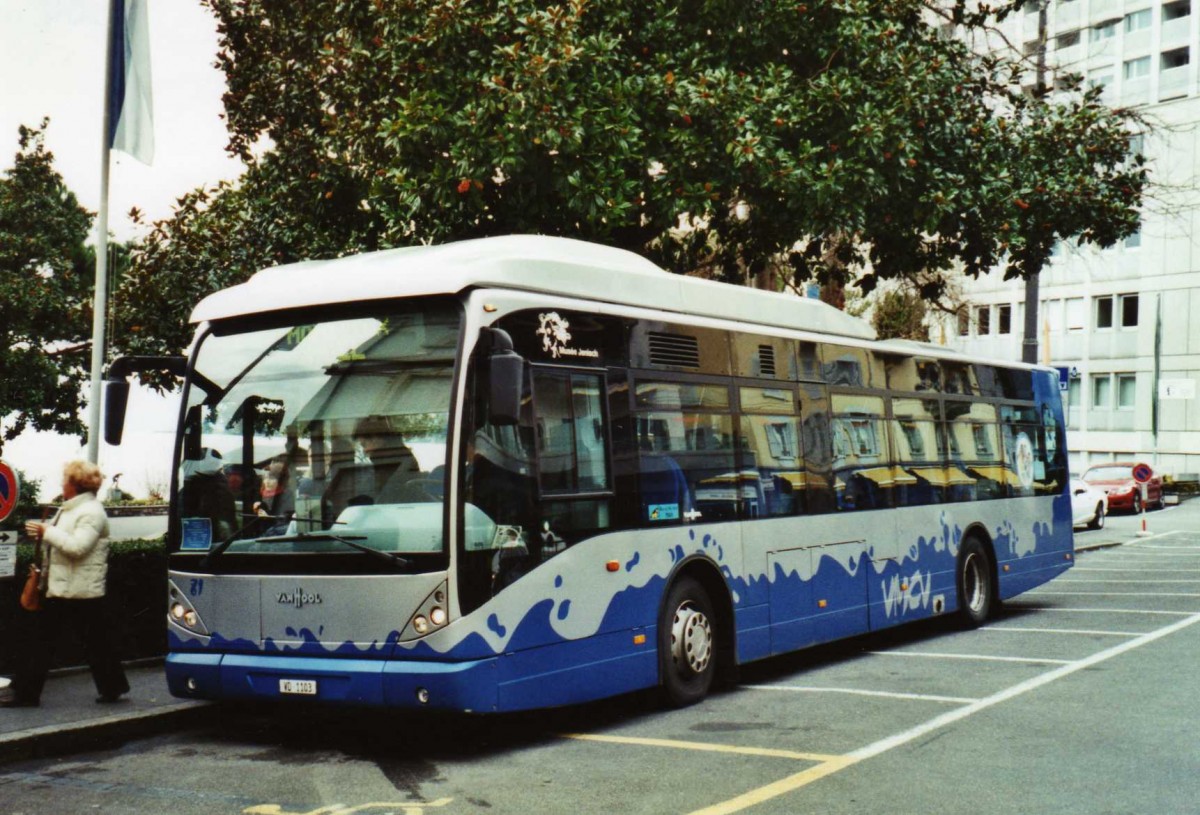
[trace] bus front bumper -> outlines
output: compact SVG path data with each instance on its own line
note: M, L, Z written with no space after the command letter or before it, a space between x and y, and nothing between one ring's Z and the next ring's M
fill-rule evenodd
M492 712L497 708L497 683L496 658L457 662L437 662L406 660L373 660L176 652L168 655L165 666L169 690L174 696L187 699L304 701L322 703L419 709L423 708L469 712Z

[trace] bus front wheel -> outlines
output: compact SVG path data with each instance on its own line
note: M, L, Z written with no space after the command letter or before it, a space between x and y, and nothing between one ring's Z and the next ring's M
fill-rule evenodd
M691 577L682 577L673 584L668 594L659 627L659 646L663 688L668 703L680 707L696 703L706 696L711 686L715 672L716 642L712 602L702 585Z
M959 617L964 626L970 628L978 627L991 616L995 603L995 591L988 554L984 546L977 538L969 537L963 543L958 559L957 589L959 605Z

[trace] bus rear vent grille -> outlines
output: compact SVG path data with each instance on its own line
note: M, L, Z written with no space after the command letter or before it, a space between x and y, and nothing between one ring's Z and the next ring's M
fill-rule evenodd
M696 337L655 332L649 332L648 337L651 364L700 369L700 361L698 341Z
M766 345L760 345L758 348L760 375L766 378L776 378L776 371L775 350L772 346Z

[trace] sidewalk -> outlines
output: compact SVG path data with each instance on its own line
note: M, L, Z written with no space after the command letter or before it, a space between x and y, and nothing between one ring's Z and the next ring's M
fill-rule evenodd
M167 691L161 660L153 664L137 663L125 666L131 690L121 701L113 704L99 704L94 701L97 694L90 674L85 668L52 672L47 681L39 708L0 708L0 762L80 750L101 742L143 737L184 725L202 715L209 703L184 701L171 696Z

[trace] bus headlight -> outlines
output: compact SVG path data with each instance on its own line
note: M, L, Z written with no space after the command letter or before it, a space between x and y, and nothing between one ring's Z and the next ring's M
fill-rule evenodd
M187 597L173 582L169 580L168 603L168 619L170 623L200 635L209 636L210 634L204 622Z
M416 608L401 634L401 641L409 641L432 633L445 626L449 623L449 612L446 605L448 594L447 584L443 582L434 589Z

